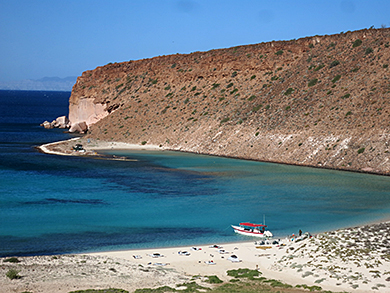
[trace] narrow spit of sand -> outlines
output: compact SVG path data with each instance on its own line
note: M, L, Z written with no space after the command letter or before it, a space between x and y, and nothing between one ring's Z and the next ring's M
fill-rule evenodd
M58 155L73 156L89 156L87 155L97 156L98 155L97 151L102 150L118 149L131 150L164 150L164 148L156 145L147 145L149 144L142 145L132 144L121 142L111 142L103 141L92 139L86 139L81 137L77 137L68 140L49 143L36 147L41 151L48 154ZM76 151L72 148L78 144L81 144L83 148L83 151Z

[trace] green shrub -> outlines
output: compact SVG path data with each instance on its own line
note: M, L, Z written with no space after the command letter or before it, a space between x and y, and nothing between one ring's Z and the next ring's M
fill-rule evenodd
M388 64L384 64L383 67L384 68L388 68Z
M371 53L373 53L373 49L371 47L367 47L369 48L366 48L365 53L367 55Z
M191 91L195 91L197 87L195 86L193 87L192 87Z
M211 275L213 276L207 276L207 282L213 284L218 284L223 282L223 281L219 279L216 275Z
M10 257L12 258L5 259L4 262L17 263L21 262L17 259L19 258L14 257Z
M260 104L258 105L254 107L253 107L252 111L255 112L256 112L264 105Z
M212 85L212 89L215 89L221 85L217 83L215 83Z
M252 75L250 79L251 80L255 79L256 77L256 75Z
M353 42L353 46L352 47L354 48L360 46L362 43L363 42L359 39L358 39Z
M292 88L288 88L284 93L284 95L289 95L295 90Z
M263 281L263 282L268 283L270 283L268 284L272 287L275 287L290 288L294 287L288 284L286 284L274 279L268 279Z
M275 54L279 56L283 54L285 52L282 50L280 50L275 53Z
M261 275L261 273L257 270L252 270L245 268L241 268L239 269L233 270L229 270L227 271L227 275L235 278L247 278L252 279Z
M345 116L348 116L352 114L352 112L350 111L348 111Z
M248 99L248 101L251 101L255 99L257 97L255 95L251 95Z
M144 145L148 142L146 141L142 141L141 144Z
M19 274L20 271L14 269L10 269L6 274L7 277L12 280L16 279L20 279L22 277Z
M291 107L290 106L286 106L285 109L287 111L291 109Z
M233 83L229 83L226 87L227 88L229 88L233 86Z
M230 92L230 94L234 94L234 93L238 92L238 89L236 88Z
M258 136L259 134L259 132L257 132L256 131L255 136Z
M360 68L361 67L356 67L351 70L353 72L357 72Z
M313 79L309 81L308 86L310 87L316 85L318 81L318 79Z
M236 75L237 77L238 72L237 74L237 71L234 71L231 76L233 79Z
M165 87L164 90L168 90L172 87L169 85Z
M332 79L332 83L336 83L341 77L341 75L337 75Z
M348 94L346 94L340 98L344 99L351 97L350 96L349 92Z
M340 64L341 63L337 60L335 60L330 64L330 68L334 67Z
M363 153L365 150L365 148L363 147L361 148L357 151L359 155L360 154Z
M221 124L226 122L230 120L230 118L229 117L225 117L227 118L223 118L221 121Z
M314 70L315 71L317 71L323 68L324 67L326 66L323 64L321 64L317 66Z

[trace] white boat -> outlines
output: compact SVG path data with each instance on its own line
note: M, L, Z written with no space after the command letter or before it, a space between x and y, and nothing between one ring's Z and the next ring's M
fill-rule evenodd
M272 237L274 235L269 231L264 229L268 226L261 224L255 224L247 222L242 222L244 223L239 223L239 226L231 225L235 232L242 235L256 237L263 238L267 239Z

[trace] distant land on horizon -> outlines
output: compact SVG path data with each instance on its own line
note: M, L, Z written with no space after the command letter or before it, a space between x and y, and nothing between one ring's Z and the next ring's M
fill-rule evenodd
M71 91L73 86L76 82L77 76L70 76L65 78L55 77L44 77L40 79L32 80L34 79L29 79L16 81L4 82L0 82L0 90L31 90L54 91Z

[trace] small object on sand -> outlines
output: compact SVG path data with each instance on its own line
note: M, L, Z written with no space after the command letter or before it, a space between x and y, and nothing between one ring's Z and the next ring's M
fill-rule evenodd
M221 249L219 251L220 254L224 254L227 253L225 250Z
M143 258L139 255L133 255L133 258L136 259L141 259Z
M165 266L170 264L168 263L155 263L152 265L159 266Z
M215 265L216 263L212 260L208 260L210 261L205 261L206 264L211 265Z
M198 251L202 250L202 248L195 247L191 247L191 250Z
M236 255L232 255L227 259L230 260L232 262L241 262L241 261Z
M222 249L222 246L216 245L212 245L208 247L213 248Z
M164 257L164 256L159 253L154 253L153 254L149 254L147 255L153 258Z
M257 249L264 249L262 250L270 249L273 247L271 246L256 246Z
M188 256L191 254L189 252L185 251L179 251L178 254L181 255Z

